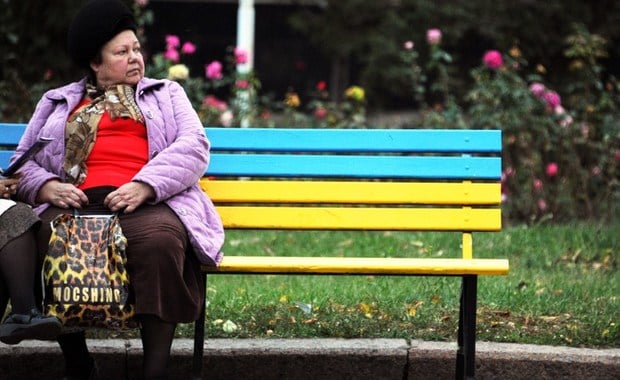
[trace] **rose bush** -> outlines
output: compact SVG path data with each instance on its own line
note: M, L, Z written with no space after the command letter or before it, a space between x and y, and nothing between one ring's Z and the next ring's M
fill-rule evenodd
M604 56L600 38L595 38L582 29L576 29L580 35L568 37L567 57L574 59L570 64L581 72L569 87L568 101L564 101L558 89L549 88L544 82L545 68L538 64L533 72L528 71L528 64L518 47L513 47L506 55L497 50L489 50L481 58L481 65L472 70L473 86L466 92L463 104L456 104L450 97L443 105L422 111L424 127L502 129L504 142L502 186L504 214L508 220L532 223L550 220L563 222L576 219L617 219L620 213L620 159L620 102L618 82L611 76L605 85L602 80L603 73L596 59ZM434 49L438 42L427 38L430 50ZM575 89L588 90L583 94ZM585 46L588 42L596 46Z

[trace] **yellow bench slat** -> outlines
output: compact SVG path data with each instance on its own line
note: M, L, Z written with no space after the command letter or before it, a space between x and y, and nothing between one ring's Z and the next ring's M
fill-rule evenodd
M202 189L217 203L351 203L374 204L437 204L448 205L452 204L467 205L498 205L501 201L500 183L417 183L395 182L355 182L333 181L268 181L260 180L254 181L218 180L210 181L204 178L201 182Z
M448 259L426 258L365 258L343 257L293 257L243 256L234 256L226 255L223 259L219 267L203 267L204 270L210 273L243 273L316 274L361 274L370 275L374 274L391 275L507 275L510 267L507 259Z
M306 229L329 230L419 230L480 231L497 231L501 229L501 209L425 208L400 208L326 207L263 207L241 206L216 206L226 228L251 229Z

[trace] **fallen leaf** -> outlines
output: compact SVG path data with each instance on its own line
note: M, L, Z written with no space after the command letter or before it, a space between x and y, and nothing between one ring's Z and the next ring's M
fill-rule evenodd
M560 319L560 317L558 316L540 316L539 318L544 321L547 322L552 322L559 321Z
M227 333L231 333L236 331L238 328L238 327L235 323L230 320L227 320L227 321L223 323L222 328L223 331Z

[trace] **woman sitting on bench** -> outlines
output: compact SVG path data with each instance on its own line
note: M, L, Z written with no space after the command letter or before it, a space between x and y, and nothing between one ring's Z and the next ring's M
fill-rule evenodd
M0 177L0 317L4 312L9 297L11 302L11 313L0 326L0 341L6 344L17 344L26 339L33 339L46 340L55 339L60 332L62 325L56 317L46 317L41 314L40 305L37 305L34 289L41 287L40 276L35 276L37 255L34 230L41 223L29 206L22 203L12 201L10 197L15 194L19 180Z
M209 162L209 144L200 121L183 89L177 82L144 78L144 63L132 12L119 0L96 0L89 3L77 13L69 29L68 50L73 61L89 73L85 79L47 92L41 99L17 149L17 155L40 136L56 137L45 150L49 155L27 163L22 169L23 179L17 196L34 206L43 221L38 237L40 254L45 254L50 236L49 221L70 209L80 209L81 214L119 213L120 223L127 240L127 266L135 298L135 310L141 329L144 356L143 379L159 379L167 377L167 365L176 324L192 322L199 317L204 299L204 286L201 282L200 264L217 265L221 257L220 249L224 236L221 222L212 203L197 185ZM58 339L66 361L66 379L87 379L97 371L87 348L83 332L60 335Z

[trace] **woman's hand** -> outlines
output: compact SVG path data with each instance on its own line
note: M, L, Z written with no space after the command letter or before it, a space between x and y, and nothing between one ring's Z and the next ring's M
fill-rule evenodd
M9 198L16 193L19 180L20 179L12 178L0 178L0 197L5 198Z
M88 199L83 191L72 184L60 182L59 180L50 180L41 187L37 196L37 202L42 203L49 203L57 207L64 208L79 208L88 203Z
M104 200L104 205L114 212L122 210L125 213L131 213L150 198L155 198L155 192L151 186L142 182L130 182L121 186L114 191L108 194Z

